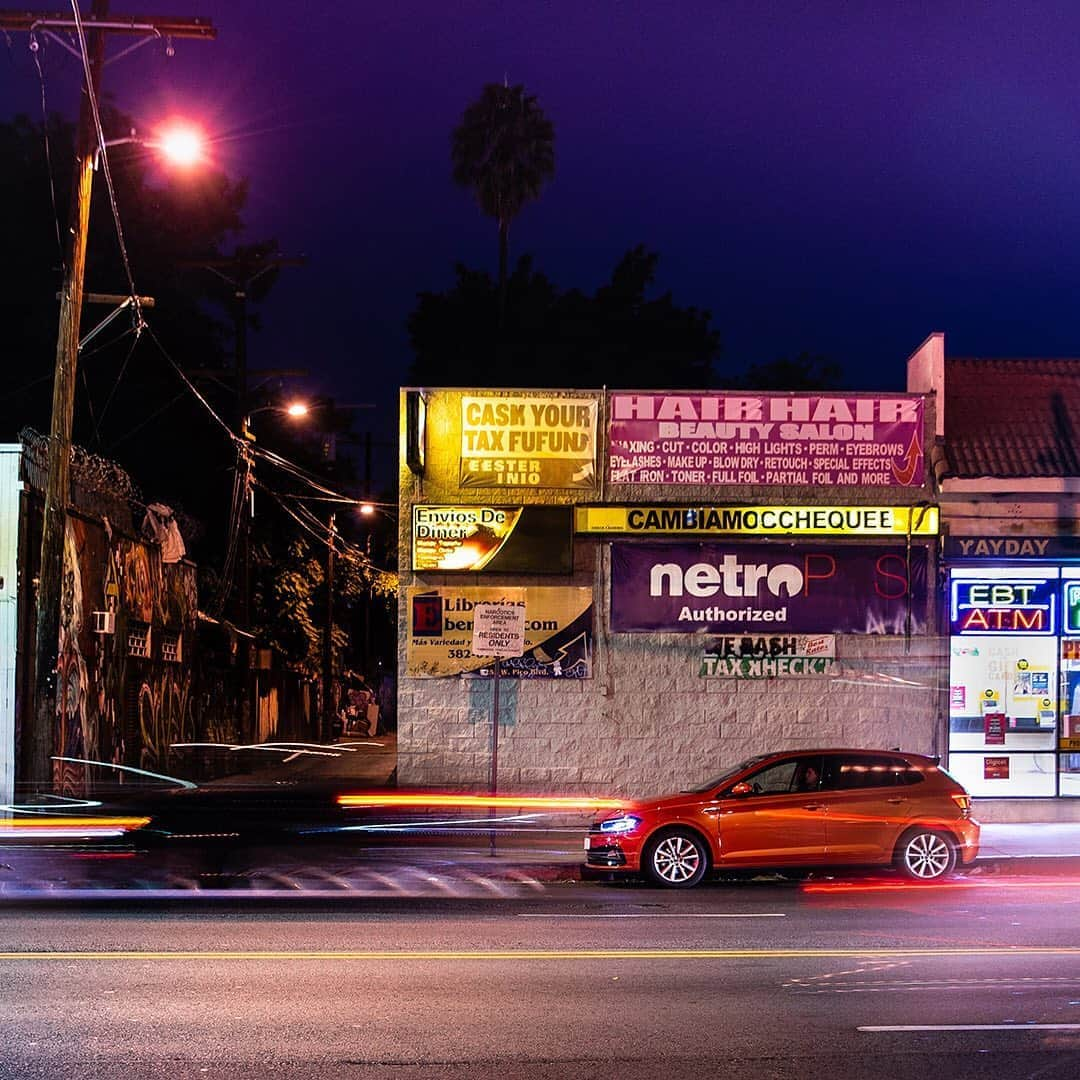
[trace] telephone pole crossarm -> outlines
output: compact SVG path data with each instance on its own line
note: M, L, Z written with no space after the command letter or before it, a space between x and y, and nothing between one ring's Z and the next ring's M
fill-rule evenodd
M117 34L150 35L163 37L214 40L218 32L209 18L201 17L182 18L165 16L115 16L100 17L89 13L80 20L84 29ZM0 10L0 30L31 32L38 30L76 30L76 23L72 15L67 13L41 13L6 10Z

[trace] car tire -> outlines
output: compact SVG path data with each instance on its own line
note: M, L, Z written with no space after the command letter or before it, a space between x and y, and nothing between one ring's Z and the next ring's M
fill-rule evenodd
M957 861L957 851L953 839L943 832L926 827L911 828L901 837L896 849L895 860L897 867L904 876L911 880L924 882L938 880L950 874L955 868Z
M696 886L704 879L709 867L709 854L705 843L694 831L687 829L667 829L649 841L644 854L643 867L648 877L653 883L666 888L688 888Z

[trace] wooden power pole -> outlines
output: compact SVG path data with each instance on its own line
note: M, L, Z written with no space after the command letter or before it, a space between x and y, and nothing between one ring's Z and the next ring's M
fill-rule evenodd
M89 217L95 156L99 148L93 106L99 95L107 34L119 34L163 38L213 39L217 34L207 19L146 16L108 16L108 0L93 0L91 14L80 20L86 33L88 84L84 81L76 137L76 172L73 186L61 297L48 454L48 465L37 599L33 711L22 733L23 778L44 789L52 783L52 758L57 718L57 676L66 512L70 494L70 455ZM52 36L65 47L71 47L58 33L78 30L73 13L44 13L0 11L0 29Z

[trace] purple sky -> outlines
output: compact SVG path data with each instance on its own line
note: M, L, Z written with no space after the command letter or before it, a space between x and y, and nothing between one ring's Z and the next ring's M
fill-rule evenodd
M250 238L277 237L286 252L307 254L308 267L283 272L263 333L251 342L251 364L307 366L314 386L345 401L375 401L393 414L392 390L409 359L404 322L418 291L447 286L455 260L496 268L495 228L450 181L449 131L484 82L508 78L534 92L555 124L557 177L539 203L526 209L512 233L513 254L529 253L560 284L594 288L625 249L641 241L661 254L659 284L680 302L709 308L734 366L809 349L840 361L852 388L899 387L907 354L932 330L945 330L950 354L1079 355L1080 213L1080 11L1074 3L731 2L552 0L289 4L249 0L120 4L117 11L207 14L220 30L216 44L179 43L172 61L150 49L107 70L107 90L149 127L162 111L188 105L223 137L215 150L229 173L251 177ZM22 34L0 45L0 96L5 114L38 110L38 84ZM75 61L52 45L48 50L50 105L71 109L75 101Z

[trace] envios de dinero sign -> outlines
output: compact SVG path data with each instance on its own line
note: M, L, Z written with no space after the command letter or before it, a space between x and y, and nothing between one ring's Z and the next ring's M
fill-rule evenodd
M580 506L575 509L575 531L579 534L608 535L676 536L773 535L930 536L938 534L939 510L931 506L667 506L624 505L620 506Z

